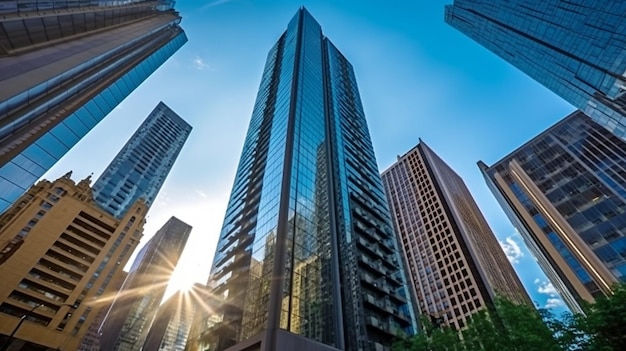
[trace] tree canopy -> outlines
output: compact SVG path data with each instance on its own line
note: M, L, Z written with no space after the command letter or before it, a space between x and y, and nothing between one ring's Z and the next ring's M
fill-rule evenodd
M598 298L594 304L585 305L585 314L574 314L566 313L558 317L554 316L549 310L539 309L523 304L516 304L504 298L497 298L493 307L474 314L464 330L458 331L446 326L440 326L429 318L422 319L422 332L415 336L397 341L393 347L393 351L480 351L484 350L513 351L619 351L626 350L626 283L615 287L613 296Z

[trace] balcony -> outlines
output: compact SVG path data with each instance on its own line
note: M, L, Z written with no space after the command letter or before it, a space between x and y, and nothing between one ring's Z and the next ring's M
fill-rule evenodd
M380 261L380 259L375 261L369 258L363 254L359 254L361 255L358 255L359 261L361 262L368 268L374 272L378 273L380 275L384 276L388 274L387 270L384 268Z
M383 258L384 256L381 250L379 249L377 244L374 244L367 241L363 238L359 237L357 241L357 242L360 246L364 248L370 253L378 257Z
M397 336L401 335L401 331L395 323L390 323L374 315L366 315L366 325L367 325L379 331L390 335Z
M377 298L370 294L367 293L363 295L364 299L364 301L375 307L379 309L379 311L385 312L391 314L395 314L397 313L397 309L385 298Z
M385 281L384 277L379 278L377 279L366 273L362 273L360 276L362 281L366 283L372 288L387 295L391 293L391 289L390 289L389 285L386 284Z

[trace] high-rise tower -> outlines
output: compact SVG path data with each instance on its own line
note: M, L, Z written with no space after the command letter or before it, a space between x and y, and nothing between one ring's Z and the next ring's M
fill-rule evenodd
M380 350L390 346L394 337L414 331L415 318L395 237L353 71L349 62L323 34L318 24L303 7L291 20L287 29L269 52L222 229L209 281L214 299L222 299L200 322L204 329L193 342L200 349L222 350L231 346L236 350L293 350L302 347L311 350Z
M182 253L192 228L175 217L171 217L144 246L139 252L119 293L109 311L101 328L101 350L131 351L141 350L154 318L164 295L171 276Z
M418 145L404 155L381 175L394 222L395 229L401 239L405 256L421 314L430 315L434 320L457 329L465 327L472 314L493 304L495 296L504 296L516 302L532 304L516 274L462 179L421 140Z
M143 346L143 350L164 351L184 351L186 346L193 318L195 313L206 305L206 286L196 283L188 291L178 291L160 306Z
M572 311L581 312L580 302L585 300L591 302L597 297L610 294L612 284L619 281L626 282L626 142L603 128L580 111L576 111L491 166L478 162L490 188L519 232L545 272Z
M123 216L130 205L139 198L143 198L150 207L164 182L191 131L192 127L161 101L150 114L109 165L95 183L93 187L95 200L103 209L117 217Z
M19 200L0 216L0 322L0 349L10 346L9 350L77 350L91 323L96 317L100 308L108 303L108 295L114 288L115 283L123 273L122 268L128 260L143 234L143 225L147 207L141 199L137 201L127 215L122 218L116 218L105 212L93 202L89 178L74 184L69 173L53 182L41 181L29 189Z
M620 137L626 138L626 51L623 46L626 41L626 2L610 0L586 0L570 1L548 0L518 0L500 1L478 0L454 0L454 4L446 7L445 21L510 63L591 117L597 122Z
M63 0L35 1L10 0L0 2L0 117L0 212L5 209L24 192L143 81L183 45L188 40L179 24L181 18L173 8L174 0L95 1L89 0L67 1Z

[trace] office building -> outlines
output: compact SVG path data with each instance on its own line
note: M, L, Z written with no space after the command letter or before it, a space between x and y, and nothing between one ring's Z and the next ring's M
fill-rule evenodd
M90 325L113 288L114 283L122 273L122 269L141 238L147 206L139 199L125 217L118 219L101 210L93 201L89 178L74 184L69 173L54 181L40 181L19 198L0 218L0 274L2 281L0 290L0 345L9 346L8 350L77 350ZM15 329L15 338L8 338ZM20 326L20 318L25 318Z
M147 335L165 292L172 274L181 255L191 231L191 226L181 221L175 217L171 217L141 249L135 259L127 277L113 303L100 330L102 350L130 351L141 350Z
M62 0L37 1L33 0L7 0L0 2L0 109L0 212L8 207L99 122L187 41L185 34L179 25L181 18L173 8L174 0L147 1L143 0L124 1Z
M454 4L446 7L445 21L525 73L588 115L598 123L622 138L626 138L626 53L623 46L626 41L626 2L610 0L581 0L575 1L535 0L488 1L482 0L454 0Z
M123 216L131 205L139 198L143 198L148 206L152 205L157 195L191 131L192 127L161 101L141 125L105 170L95 183L93 187L95 200L103 209L117 217Z
M465 328L473 313L493 305L496 296L503 296L515 302L532 304L516 274L462 179L427 145L421 139L419 144L402 156L381 175L394 222L394 227L400 238L420 313L428 316L438 324L447 325L458 330Z
M223 301L201 320L203 330L193 342L197 350L285 350L380 350L390 347L395 336L414 332L415 318L406 283L403 265L394 234L352 66L322 32L320 24L302 7L289 23L287 29L269 52L218 243L209 280L212 298Z
M572 311L583 312L579 304L583 301L593 302L596 297L609 295L613 283L626 281L626 142L608 131L580 111L576 111L491 166L478 162L490 188L536 258L539 263Z
M160 306L144 343L143 350L164 351L184 351L194 316L197 310L204 307L206 298L206 286L196 283L187 291L178 291Z

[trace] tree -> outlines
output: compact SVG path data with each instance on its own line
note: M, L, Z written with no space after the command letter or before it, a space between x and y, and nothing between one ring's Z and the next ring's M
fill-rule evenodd
M626 350L626 283L614 286L612 295L596 299L595 304L589 304L584 307L586 314L572 314L566 313L557 318L546 309L536 309L524 304L516 304L504 298L497 298L491 308L477 312L471 318L466 329L460 332L445 326L437 327L428 319L422 320L423 328L422 334L400 341L394 345L393 351L407 350L412 351L536 351L619 351Z
M436 327L428 320L422 321L423 326L423 333L408 339L403 340L394 345L394 351L406 350L415 351L471 351L494 350L519 351L557 351L562 350L543 319L552 317L547 311L539 312L527 305L519 305L499 297L491 310L484 310L474 314L468 324L466 329L459 333L448 326Z
M575 326L589 336L589 345L587 349L591 351L609 351L626 350L626 284L623 284L614 286L612 296L597 298L595 303L590 305L586 308L587 317L577 320Z
M398 340L392 347L392 351L417 351L426 350L449 351L460 351L464 350L460 346L458 333L451 327L435 325L430 318L423 316L421 320L423 328L421 333L411 337Z

